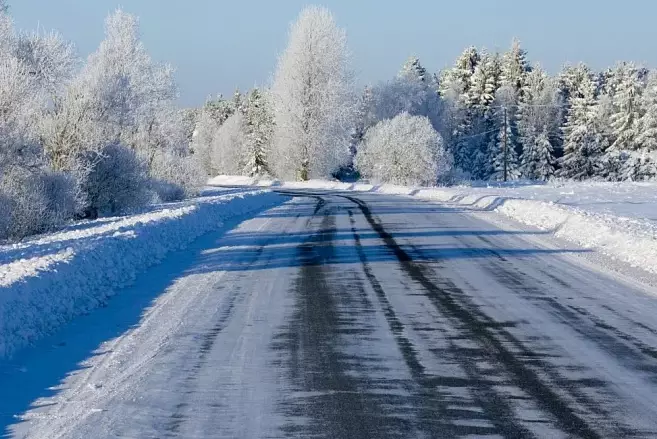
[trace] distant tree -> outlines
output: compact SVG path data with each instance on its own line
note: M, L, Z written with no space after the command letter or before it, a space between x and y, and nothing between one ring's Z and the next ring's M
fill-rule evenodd
M643 114L638 121L638 134L636 140L639 147L647 151L657 151L657 71L653 70L648 77L645 90L641 98L641 106L643 109Z
M413 80L421 82L427 83L429 79L427 75L426 69L422 66L418 58L413 56L404 64L401 70L398 75L401 79Z
M527 73L522 91L523 98L519 103L517 114L517 124L519 140L523 147L520 169L522 176L527 179L546 180L554 174L555 160L553 156L554 148L552 142L558 135L560 120L559 116L560 110L556 85L540 67L536 67L531 72Z
M269 166L268 161L274 128L274 117L266 94L255 88L247 96L243 111L244 113L243 127L244 133L244 167L242 174L250 176L264 175L269 173Z
M331 13L326 9L318 7L308 7L302 11L298 19L291 27L288 46L279 60L271 92L275 118L275 132L271 158L272 169L278 176L303 180L319 177L327 177L349 162L349 138L356 102L353 90L353 79L347 63L346 33L338 28Z
M560 161L561 168L556 174L560 177L579 180L590 178L596 174L603 148L602 138L598 129L598 119L596 96L596 85L590 69L584 65L579 65L571 77L577 79L571 83L568 102L568 110L566 118L566 123L563 128L564 144L564 154Z
M403 113L390 120L384 120L368 130L361 148L356 157L356 165L361 175L374 181L405 185L435 185L440 177L445 177L452 169L452 158L445 149L440 136L432 126L428 118L421 116L413 116L407 113Z
M238 112L228 118L225 122L218 130L213 140L210 156L211 161L212 175L241 175L245 169L245 160L244 153L246 141L244 131L244 117L242 113Z

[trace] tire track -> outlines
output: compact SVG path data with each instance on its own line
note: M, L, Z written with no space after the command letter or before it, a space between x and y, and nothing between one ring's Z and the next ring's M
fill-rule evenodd
M467 300L465 292L461 290L448 279L442 279L436 283L431 280L424 267L414 263L411 257L384 228L374 217L366 203L353 197L344 196L357 205L371 226L394 254L403 270L408 276L425 289L427 296L440 311L461 323L470 340L475 341L494 359L514 377L514 383L523 391L531 396L541 409L550 414L555 424L564 432L575 437L595 439L603 437L590 425L556 392L547 384L542 381L537 373L505 346L492 329L499 328L499 324L476 308ZM497 330L504 333L506 339L515 340L514 345L523 346L509 332ZM536 357L530 352L526 352L531 357Z
M405 329L403 324L397 316L382 286L374 274L362 246L360 237L356 230L352 210L349 215L357 251L365 274L378 299L388 324L409 371L419 389L416 389L418 406L424 427L432 437L453 437L471 435L483 435L502 434L506 437L523 438L532 438L532 434L514 419L513 411L492 388L493 383L473 375L471 365L460 362L469 379L459 379L451 377L444 377L428 374L423 366L411 341L404 335ZM486 416L476 416L476 412L450 407L449 395L442 395L436 386L463 388L475 390L475 402L482 407ZM463 421L476 421L489 420L495 428L470 425L464 425Z

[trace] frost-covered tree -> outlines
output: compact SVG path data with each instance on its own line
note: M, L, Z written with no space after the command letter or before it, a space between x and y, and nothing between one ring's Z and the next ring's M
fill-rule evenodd
M531 72L527 73L522 91L523 99L519 102L517 114L517 124L519 140L523 147L520 170L523 177L529 179L545 180L553 175L555 162L553 155L554 148L552 142L558 135L560 120L559 116L560 112L559 97L556 85L540 67L536 67Z
M241 175L245 168L246 161L244 154L245 149L244 116L240 111L231 116L221 125L213 139L210 155L212 172L212 175Z
M357 152L357 150L364 137L366 130L375 123L373 113L374 109L372 88L370 86L366 86L359 100L354 118L354 122L351 134L350 143L350 154L353 160Z
M536 127L532 126L524 137L523 150L520 167L522 177L531 180L547 181L555 174L555 167L556 161L553 154L553 148L547 128L545 128L540 132L536 133Z
M244 168L241 173L250 176L264 175L269 173L268 159L274 128L274 117L268 102L266 94L255 88L247 96L243 111L244 113L243 127L244 133Z
M653 70L648 77L645 90L641 98L641 105L643 109L643 113L638 122L638 134L636 140L639 147L647 151L657 151L657 71Z
M356 102L353 90L353 79L348 67L348 57L345 32L337 26L332 15L327 9L313 6L303 10L295 23L291 26L288 47L280 57L271 92L275 118L275 131L271 160L273 170L278 176L303 180L311 178L330 176L333 172L349 162L349 138Z
M526 75L531 69L527 60L525 50L521 48L519 40L513 39L511 49L503 55L501 63L500 86L507 86L512 88L517 94L521 94L522 88L525 82Z
M398 75L402 79L418 81L428 83L428 79L426 70L421 64L418 57L413 56L403 65L401 70Z
M561 168L556 175L560 177L579 180L587 179L595 175L603 149L603 145L598 126L598 112L596 98L596 85L592 74L586 65L579 65L573 77L578 79L572 83L578 88L571 88L568 103L568 110L566 118L566 123L563 128L564 144L564 154L560 161Z
M613 142L609 148L613 151L635 150L639 146L635 139L638 135L638 122L641 116L641 95L643 88L643 84L639 74L639 69L631 63L621 63L614 69L612 73L615 80L611 95L613 111L610 118L610 127L612 131Z
M496 97L497 107L493 120L494 131L497 135L492 138L488 146L489 166L489 179L498 181L509 180L517 180L520 176L520 165L515 147L516 143L516 134L513 129L510 118L510 113L506 104L512 99L513 91L508 87L502 87L498 92Z
M368 130L363 143L356 157L356 166L362 176L373 181L404 185L435 185L440 178L444 178L450 171L452 166L452 159L450 155L445 149L440 136L426 116L413 116L407 113L403 113L390 120L384 120Z

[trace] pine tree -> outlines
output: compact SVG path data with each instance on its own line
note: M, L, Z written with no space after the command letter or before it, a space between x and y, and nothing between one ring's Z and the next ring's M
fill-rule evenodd
M514 133L509 120L509 115L507 110L505 123L505 111L501 110L496 113L495 119L495 123L497 135L489 144L488 151L489 151L490 171L489 179L497 181L503 181L506 175L506 180L517 180L520 176L520 172L517 153L514 147Z
M622 63L614 70L613 75L616 79L612 92L612 96L613 113L610 118L610 127L612 131L613 141L610 147L611 151L617 151L636 150L638 146L636 139L638 135L638 122L640 118L640 110L641 96L643 85L639 77L638 69L632 63Z
M398 76L401 78L419 81L424 83L428 83L428 79L426 70L421 64L417 57L413 56L404 64Z
M523 178L544 181L548 180L555 174L555 160L553 156L553 147L551 143L549 134L546 128L538 134L534 127L530 127L530 133L526 138L527 143L525 143L521 160L521 170Z
M544 180L554 174L554 164L552 140L556 135L559 125L558 94L554 83L540 67L536 67L526 75L525 83L521 93L523 97L519 102L517 115L517 125L519 138L523 151L521 158L521 172L524 178Z
M453 67L445 70L441 73L438 83L439 89L439 93L444 97L449 93L456 91L460 94L467 96L471 82L471 78L480 60L480 55L478 51L475 47L471 46L466 49L457 59Z
M244 141L244 147L243 158L244 168L242 174L250 176L261 176L269 173L267 160L269 152L270 143L272 139L274 125L272 112L269 106L265 95L258 88L254 88L248 95L243 105L244 119L243 118Z
M525 82L526 75L531 69L527 61L525 50L521 48L519 40L514 39L510 50L503 55L501 66L500 85L503 86L511 86L519 95Z
M639 147L647 151L657 151L657 71L652 71L648 77L646 87L641 99L641 105L643 108L643 114L638 122L638 135L636 140Z
M480 55L476 48L470 46L458 58L453 68L447 70L442 73L439 83L439 92L446 103L451 120L449 122L449 136L447 136L447 147L453 155L455 166L465 172L472 173L473 169L473 159L475 155L471 138L473 122L472 100L470 96L470 91L472 84L472 78L481 59Z
M577 88L570 89L569 105L566 123L563 128L564 142L564 156L560 159L561 169L556 173L559 177L581 180L589 178L595 175L602 151L603 145L597 128L596 88L595 82L589 69L585 65L581 65L576 68L579 70L575 76L577 80Z

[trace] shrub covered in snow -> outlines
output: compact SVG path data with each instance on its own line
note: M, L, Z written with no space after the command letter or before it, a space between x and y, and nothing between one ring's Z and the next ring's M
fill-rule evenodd
M0 238L5 239L10 238L19 239L32 234L41 233L52 230L63 225L74 215L76 207L76 194L75 183L71 176L64 174L42 169L29 170L22 167L13 166L5 170L0 180Z
M159 152L154 155L150 168L150 176L152 180L151 186L156 195L158 200L162 202L176 201L187 197L196 195L206 182L205 173L197 158L193 155L181 156L173 152Z
M139 159L134 151L119 144L113 144L104 148L95 165L82 185L87 198L87 208L90 216L119 214L143 206L150 200L149 182L147 168L143 161Z
M450 154L444 149L441 136L436 132L428 118L423 116L412 116L405 112L390 120L384 120L368 130L356 157L356 166L362 176L375 181L403 185L435 185L440 178L448 174L452 167L452 159Z

